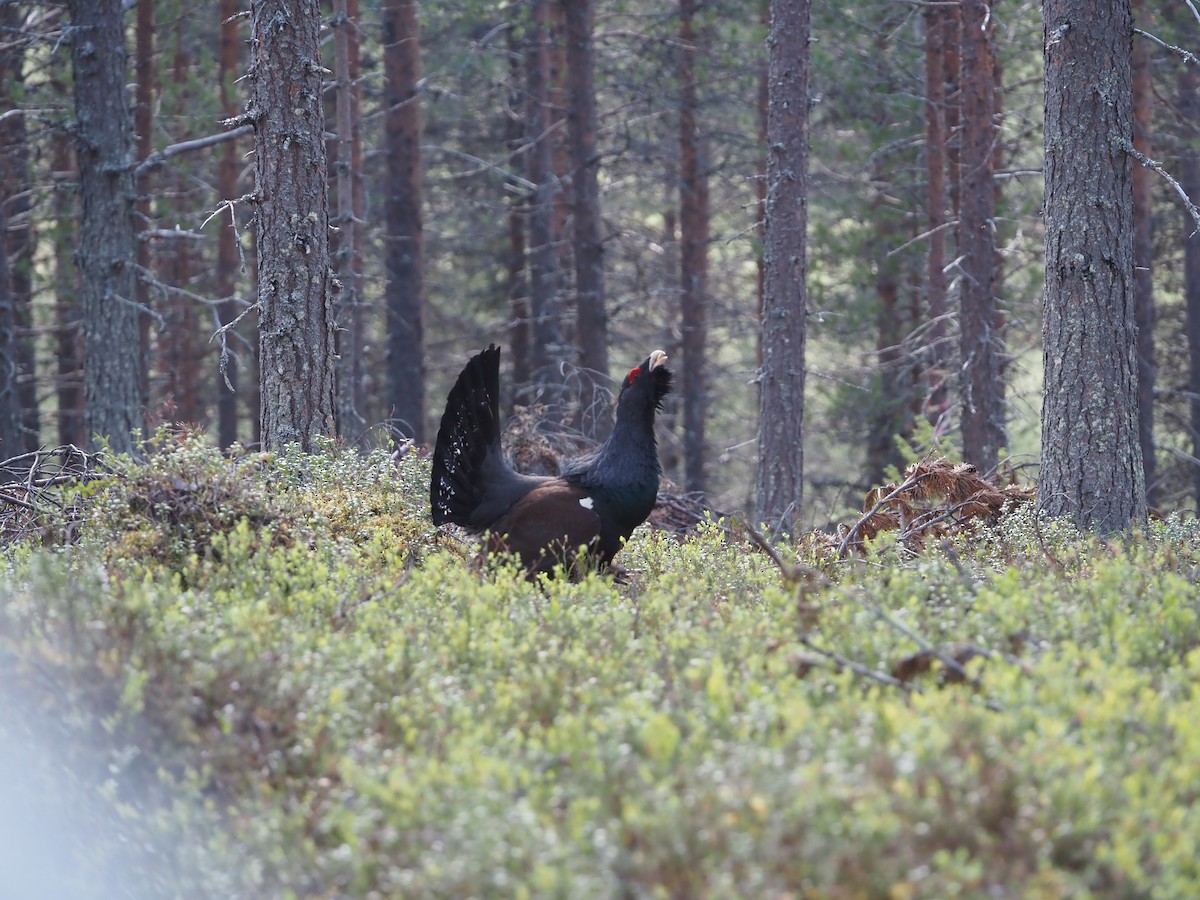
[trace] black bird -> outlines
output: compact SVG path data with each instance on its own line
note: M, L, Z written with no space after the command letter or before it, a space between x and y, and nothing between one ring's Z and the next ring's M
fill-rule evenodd
M672 382L665 352L656 351L627 374L618 397L613 433L597 450L562 464L559 476L537 476L517 473L502 454L499 412L499 347L491 345L468 361L449 395L434 450L430 497L434 524L454 523L476 533L489 532L488 550L517 553L530 575L551 571L556 563L573 561L578 548L585 547L594 564L606 568L633 530L647 518L655 503L661 474L653 423Z

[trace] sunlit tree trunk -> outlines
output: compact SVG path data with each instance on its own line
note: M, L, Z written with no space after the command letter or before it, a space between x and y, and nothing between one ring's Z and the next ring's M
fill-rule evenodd
M1046 255L1043 319L1044 399L1042 417L1042 463L1038 489L1038 509L1043 513L1074 518L1081 526L1105 531L1120 530L1146 519L1144 475L1138 432L1137 347L1134 301L1132 158L1122 147L1133 135L1131 71L1131 20L1129 0L1104 0L1087 6L1066 0L1044 0L1045 92L1045 189Z
M71 42L76 104L75 133L82 205L78 259L82 275L85 432L89 443L96 437L107 440L115 451L133 450L132 434L143 422L139 372L142 367L136 293L136 245L134 205L132 122L127 98L123 8L122 0L72 0L69 4L72 26Z
M757 519L794 531L800 519L803 484L803 443L806 313L806 264L809 41L809 0L772 0L768 48L768 151L765 258L766 273L762 327L763 364L760 376L759 450L757 477Z
M334 437L334 328L327 211L327 175L321 88L320 31L321 12L318 0L255 0L252 4L252 96L248 113L255 125L262 443L269 451L297 443L305 451L314 450L319 436Z

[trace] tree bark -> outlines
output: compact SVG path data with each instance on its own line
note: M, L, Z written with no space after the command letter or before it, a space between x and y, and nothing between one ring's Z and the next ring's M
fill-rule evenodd
M1188 356L1188 388L1190 396L1190 424L1193 460L1200 460L1200 238L1196 224L1187 210L1180 208L1180 238L1184 248L1184 286ZM1200 197L1200 151L1197 146L1200 130L1196 124L1200 119L1200 72L1191 62L1179 64L1176 102L1181 123L1182 134L1179 179L1180 184L1189 197ZM1192 461L1191 468L1194 506L1200 516L1200 462Z
M417 0L396 0L381 7L384 26L386 88L385 93L388 173L387 222L388 237L387 292L388 364L391 414L397 424L393 432L422 444L425 440L424 368L424 249L420 147L421 115L417 86L420 79L420 36Z
M20 400L17 389L17 344L15 298L11 286L7 251L0 240L0 459L8 459L23 452L24 446ZM0 201L0 236L7 232L7 216L4 203ZM5 165L4 159L0 158L0 175ZM0 480L4 480L4 474L0 471Z
M334 330L327 208L327 173L321 93L321 64L319 52L320 5L318 0L253 0L251 11L253 29L251 75L253 90L249 115L256 127L255 156L257 211L260 336L261 423L263 448L274 451L296 443L307 453L315 449L318 437L334 437Z
M216 284L219 297L218 316L222 327L231 324L240 312L236 296L238 271L240 266L238 239L230 213L221 212L218 225L218 254ZM238 9L239 0L221 0L219 16L221 22L219 36L220 100L223 118L231 119L238 115L234 82L238 76L239 46L238 23L232 20ZM229 353L223 358L221 376L217 388L218 440L222 449L227 448L238 439L238 396L239 366L237 353ZM217 173L217 191L222 202L231 202L238 197L238 149L235 139L223 143ZM235 336L226 331L225 340L231 345Z
M568 0L564 3L566 14L566 51L568 75L568 127L570 140L574 213L573 239L576 289L576 339L582 376L582 427L585 433L602 440L612 426L607 403L600 398L607 397L608 378L607 313L606 306L598 172L600 162L596 147L597 116L594 83L593 0Z
M876 299L878 304L877 325L875 403L869 417L866 453L866 480L869 485L884 482L887 468L904 466L895 439L911 434L911 423L909 419L910 394L906 370L904 340L912 325L909 306L901 302L902 269L899 258L889 255L891 250L904 242L902 221L884 199L890 192L891 184L882 166L883 154L875 156L872 174L875 198L871 210ZM880 110L878 124L883 130L888 124L886 111Z
M926 135L925 143L927 226L928 235L925 308L929 323L926 362L923 374L928 394L925 406L926 416L935 427L940 425L948 407L949 350L947 334L946 239L947 222L946 211L947 195L946 162L946 82L945 61L947 36L951 22L944 7L929 5L924 10L925 31Z
M126 91L126 59L122 0L71 0L72 50L76 104L76 142L82 204L78 261L82 273L85 431L89 445L99 437L119 452L133 450L133 431L143 424L140 382L141 361L136 289L136 242L134 205L132 124Z
M337 413L339 434L348 441L361 445L366 435L362 385L363 373L360 302L355 254L358 228L355 215L354 160L355 121L359 117L351 72L352 46L358 43L358 22L350 17L348 0L333 0L335 100L335 115L337 131L335 160L337 249L335 261L341 287L335 312L337 324Z
M768 48L768 151L765 260L766 272L762 328L763 364L760 376L759 454L757 474L757 519L790 531L796 529L802 504L806 307L806 264L809 41L809 0L772 0Z
M0 282L0 290L7 293L10 334L6 338L4 365L13 365L4 403L14 403L11 413L19 423L20 442L1 445L0 456L10 456L36 449L39 442L40 424L33 339L29 335L32 323L34 247L31 198L30 141L25 115L19 111L26 89L24 73L26 43L18 37L24 21L25 10L16 3L0 7L0 25L7 37L6 46L0 49L0 107L10 110L0 123L0 201L4 204L7 227L0 230L0 254L6 255L7 280Z
M686 491L703 492L707 487L705 468L705 430L707 414L707 311L709 216L709 192L705 143L697 122L698 103L696 65L698 55L695 0L681 0L680 59L681 104L680 113L680 177L681 293L683 440Z
M565 396L562 386L562 369L572 355L564 337L560 264L554 230L555 198L558 188L553 169L555 143L551 129L553 121L550 99L550 31L549 0L531 0L532 19L526 50L527 109L526 113L528 180L535 186L529 213L528 259L530 296L532 377L539 397L547 406L547 415L560 420L566 420Z
M71 150L71 141L65 129L58 129L51 135L51 164L53 171L54 190L51 203L53 258L53 289L55 293L57 436L59 445L83 446L87 437L83 429L83 372L79 272L73 259L76 236L75 210L67 186L76 182L78 178Z
M994 469L1006 444L1002 345L994 296L996 256L995 229L994 149L998 136L995 120L991 0L963 0L961 36L962 45L960 82L962 133L960 152L960 209L958 235L960 261L960 335L962 426L964 459L986 473Z
M1136 163L1133 167L1133 209L1134 299L1137 325L1139 438L1142 454L1147 501L1148 506L1157 506L1157 484L1154 430L1154 395L1156 378L1154 333L1155 307L1152 272L1154 253L1152 229L1153 217L1151 171ZM1132 66L1133 145L1142 154L1152 158L1152 131L1151 120L1153 104L1149 43L1146 38L1136 37L1133 45ZM1134 0L1133 7L1139 19L1147 16L1145 0ZM1151 23L1145 22L1142 27L1149 28Z
M1137 422L1137 349L1133 282L1132 159L1122 147L1132 137L1131 20L1129 0L1101 0L1087 5L1064 0L1044 0L1045 94L1045 186L1046 254L1043 326L1044 398L1042 416L1042 461L1037 504L1041 514L1071 517L1082 526L1104 532L1124 529L1146 518L1145 488Z
M153 151L153 131L154 101L156 92L154 56L154 0L136 0L134 64L136 83L133 117L136 146L136 157L139 162L146 160ZM152 302L149 277L153 272L152 245L142 234L151 228L152 217L150 197L154 189L155 177L153 172L147 172L134 182L137 192L135 225L139 236L136 247L138 272L136 279L136 300L142 311L151 308ZM142 406L151 410L150 375L152 368L151 317L139 311L140 368L139 379ZM174 360L169 350L165 355L168 375L174 371Z
M526 196L515 181L509 181L508 219L507 292L510 308L509 346L514 392L518 395L529 388L532 376L532 333L530 300L527 273L526 237L528 209ZM525 141L528 106L524 104L522 46L515 30L510 28L507 37L510 65L509 69L508 104L505 132L506 145L515 169L528 164L523 156L531 151Z
M169 293L162 305L167 324L157 337L159 360L155 367L164 386L164 404L176 421L198 425L206 420L207 410L203 389L202 362L205 350L197 340L200 329L196 301L180 293ZM181 15L175 19L172 30L174 43L171 76L171 95L181 108L188 108L193 59L190 49L193 36L189 29L189 16ZM157 255L166 283L181 289L188 289L198 267L194 259L195 245L189 240L171 240ZM175 221L183 221L189 210L185 199L191 186L189 163L181 158L164 180L173 195L162 203L167 210L174 210ZM186 122L174 136L178 140L187 140L192 136Z

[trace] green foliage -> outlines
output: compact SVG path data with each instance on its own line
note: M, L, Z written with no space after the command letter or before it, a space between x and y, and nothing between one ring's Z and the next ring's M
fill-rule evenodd
M1126 538L1103 540L1017 513L968 545L912 558L886 543L799 589L762 556L710 526L688 542L643 530L619 559L632 573L627 586L607 576L529 584L507 563L480 567L455 547L436 549L426 521L424 463L344 454L222 457L186 437L165 441L141 463L127 461L95 492L80 542L67 548L10 550L0 607L0 747L41 735L44 748L27 767L38 801L0 808L79 810L70 842L78 896L104 896L114 867L149 896L832 896L1193 896L1197 882L1200 624L1194 580L1200 564L1200 525L1174 518ZM837 668L820 649L882 673L919 648L880 612L935 647L964 641L986 653L967 663L969 686L924 675L902 689Z

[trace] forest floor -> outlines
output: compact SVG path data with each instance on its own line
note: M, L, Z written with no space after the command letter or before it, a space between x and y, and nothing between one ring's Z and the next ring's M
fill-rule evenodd
M433 529L428 518L428 462L410 454L220 455L195 436L160 434L143 460L82 458L25 485L0 486L4 546L0 609L0 895L18 897L951 897L1197 896L1200 885L1200 525L1176 517L1106 540L1035 519L1019 497L966 527L914 532L912 509L863 544L853 529L767 548L742 526L703 524L688 537L642 528L620 557L625 583L606 575L530 583L510 566L481 563L471 542Z

